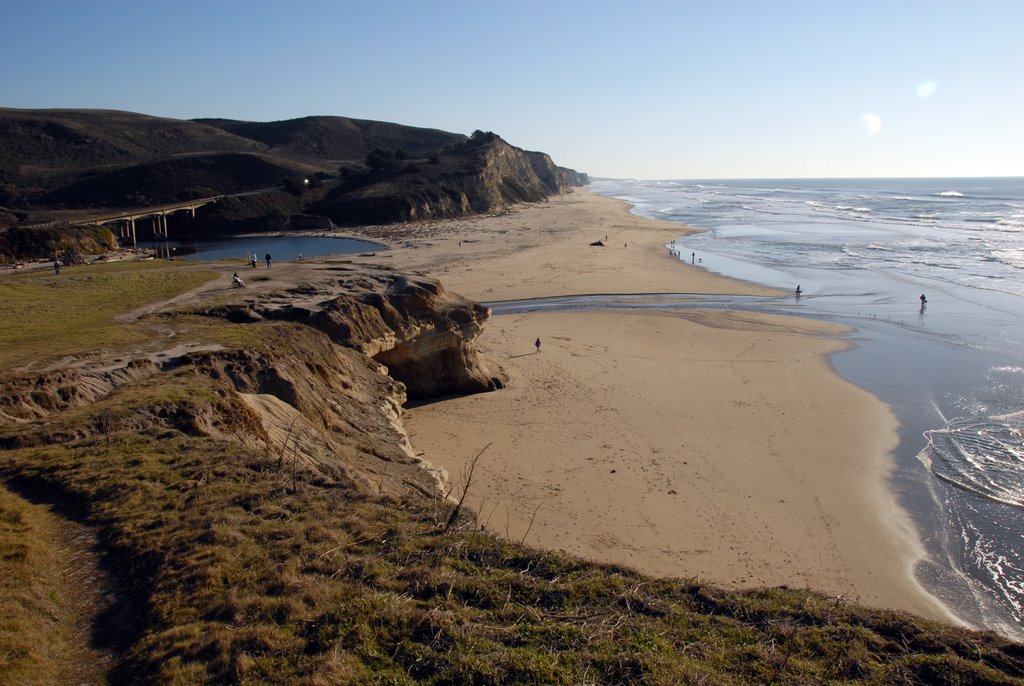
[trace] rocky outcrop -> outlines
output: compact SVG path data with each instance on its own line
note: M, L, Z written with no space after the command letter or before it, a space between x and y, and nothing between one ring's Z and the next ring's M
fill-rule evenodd
M117 248L116 238L107 227L88 227L63 224L54 224L49 226L29 227L13 227L0 230L0 263L29 259L45 259L71 252L83 255L102 253Z
M581 187L589 184L590 180L588 174L564 167L557 167L563 179L568 187Z
M158 366L148 359L138 359L111 365L95 365L69 366L42 372L37 375L24 375L5 380L3 393L0 397L0 425L7 423L23 423L92 403L108 396L122 386L147 378L158 371Z
M401 382L410 398L423 399L446 395L482 392L501 388L508 382L505 374L477 350L476 342L490 313L489 309L445 290L437 280L396 274L360 274L351 277L298 287L285 294L256 300L245 307L219 307L205 312L236 322L252 322L264 319L300 322L325 333L337 344L358 350L386 367L391 378Z
M589 182L587 175L578 173L574 170L556 166L547 153L526 151L524 153L528 158L535 173L548 191L548 195L560 194L573 188L585 185Z
M224 441L238 441L273 461L300 465L329 481L344 479L395 492L411 489L436 495L446 475L416 457L401 422L406 399L481 392L504 387L508 377L477 350L476 343L490 310L447 291L434 279L355 269L283 291L260 292L255 286L237 293L238 301L160 313L161 328L172 327L177 316L198 314L221 319L225 325L254 327L238 340L258 341L257 345L232 347L211 343L178 343L175 348L62 361L59 369L5 372L0 380L0 451L61 442L127 429L155 434L205 436ZM87 413L102 405L119 409L99 411L93 421L75 423L71 434L58 418ZM189 388L183 396L142 390L165 386ZM119 400L127 397L151 399L140 405ZM33 423L45 428L29 433L20 429ZM217 289L209 297L221 300L224 291Z
M377 352L374 358L388 367L391 376L405 383L409 397L420 399L452 394L464 394L495 390L504 387L508 379L498 366L477 351L476 341L490 315L490 309L445 291L437 281L398 276L383 295L378 297L378 307L400 332L393 346Z
M315 205L312 211L329 217L338 224L377 224L450 218L501 211L516 203L537 202L581 184L584 178L575 172L557 167L546 154L524 151L509 144L494 134L479 133L464 144L450 147L430 162L396 162L363 178L354 180L327 193L323 201Z

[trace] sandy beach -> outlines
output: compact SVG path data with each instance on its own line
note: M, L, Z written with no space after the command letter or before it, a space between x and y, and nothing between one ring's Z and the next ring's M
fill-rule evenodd
M472 456L483 448L468 501L486 528L532 545L561 549L595 560L625 564L657 576L698 577L727 587L802 586L880 607L892 607L947 620L950 615L915 583L910 569L922 551L911 526L887 487L889 453L896 443L896 421L885 405L832 372L827 356L844 348L841 326L790 317L718 311L714 312L580 312L501 315L491 318L479 347L505 368L511 379L508 388L493 393L441 401L408 410L406 422L414 447L427 460L448 470L456 489ZM392 251L361 260L435 275L451 290L481 301L573 294L674 292L760 294L772 292L757 285L725 279L671 257L664 244L686 233L686 227L631 216L625 203L580 190L539 205L519 207L507 214L421 225L415 238L400 244L381 232L375 236L395 246Z

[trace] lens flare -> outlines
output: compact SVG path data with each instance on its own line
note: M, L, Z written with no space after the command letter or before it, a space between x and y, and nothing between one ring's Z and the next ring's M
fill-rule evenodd
M871 113L866 113L861 116L861 123L870 138L878 135L882 128L882 120L877 114Z
M927 98L933 94L934 94L938 86L937 82L933 80L926 80L918 85L916 88L917 95L922 99Z

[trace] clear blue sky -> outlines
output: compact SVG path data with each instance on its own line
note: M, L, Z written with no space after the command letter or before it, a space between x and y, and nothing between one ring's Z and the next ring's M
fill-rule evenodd
M323 114L382 120L465 133L492 130L516 146L549 152L557 163L599 176L649 178L716 178L1024 175L1024 0L693 1L453 0L300 0L54 1L0 0L0 106L22 108L107 108L179 118L220 117L265 121Z

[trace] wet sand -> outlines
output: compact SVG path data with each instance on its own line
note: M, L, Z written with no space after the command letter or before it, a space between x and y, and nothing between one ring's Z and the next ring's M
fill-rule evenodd
M911 567L922 551L911 526L886 484L898 426L886 405L833 373L826 356L844 348L840 326L788 317L734 312L583 312L500 315L490 321L479 343L511 376L509 387L498 392L437 402L410 410L405 419L414 447L429 461L447 469L456 488L472 455L485 446L468 500L486 528L533 545L562 549L596 560L623 563L654 575L701 578L728 587L789 586L810 588L876 606L898 608L949 620L949 614L914 582ZM770 289L717 276L673 258L664 246L687 228L631 216L626 204L581 191L501 215L422 225L413 239L392 242L396 249L364 260L438 276L448 289L482 301L572 294L672 292L766 294ZM365 236L388 241L379 229Z

